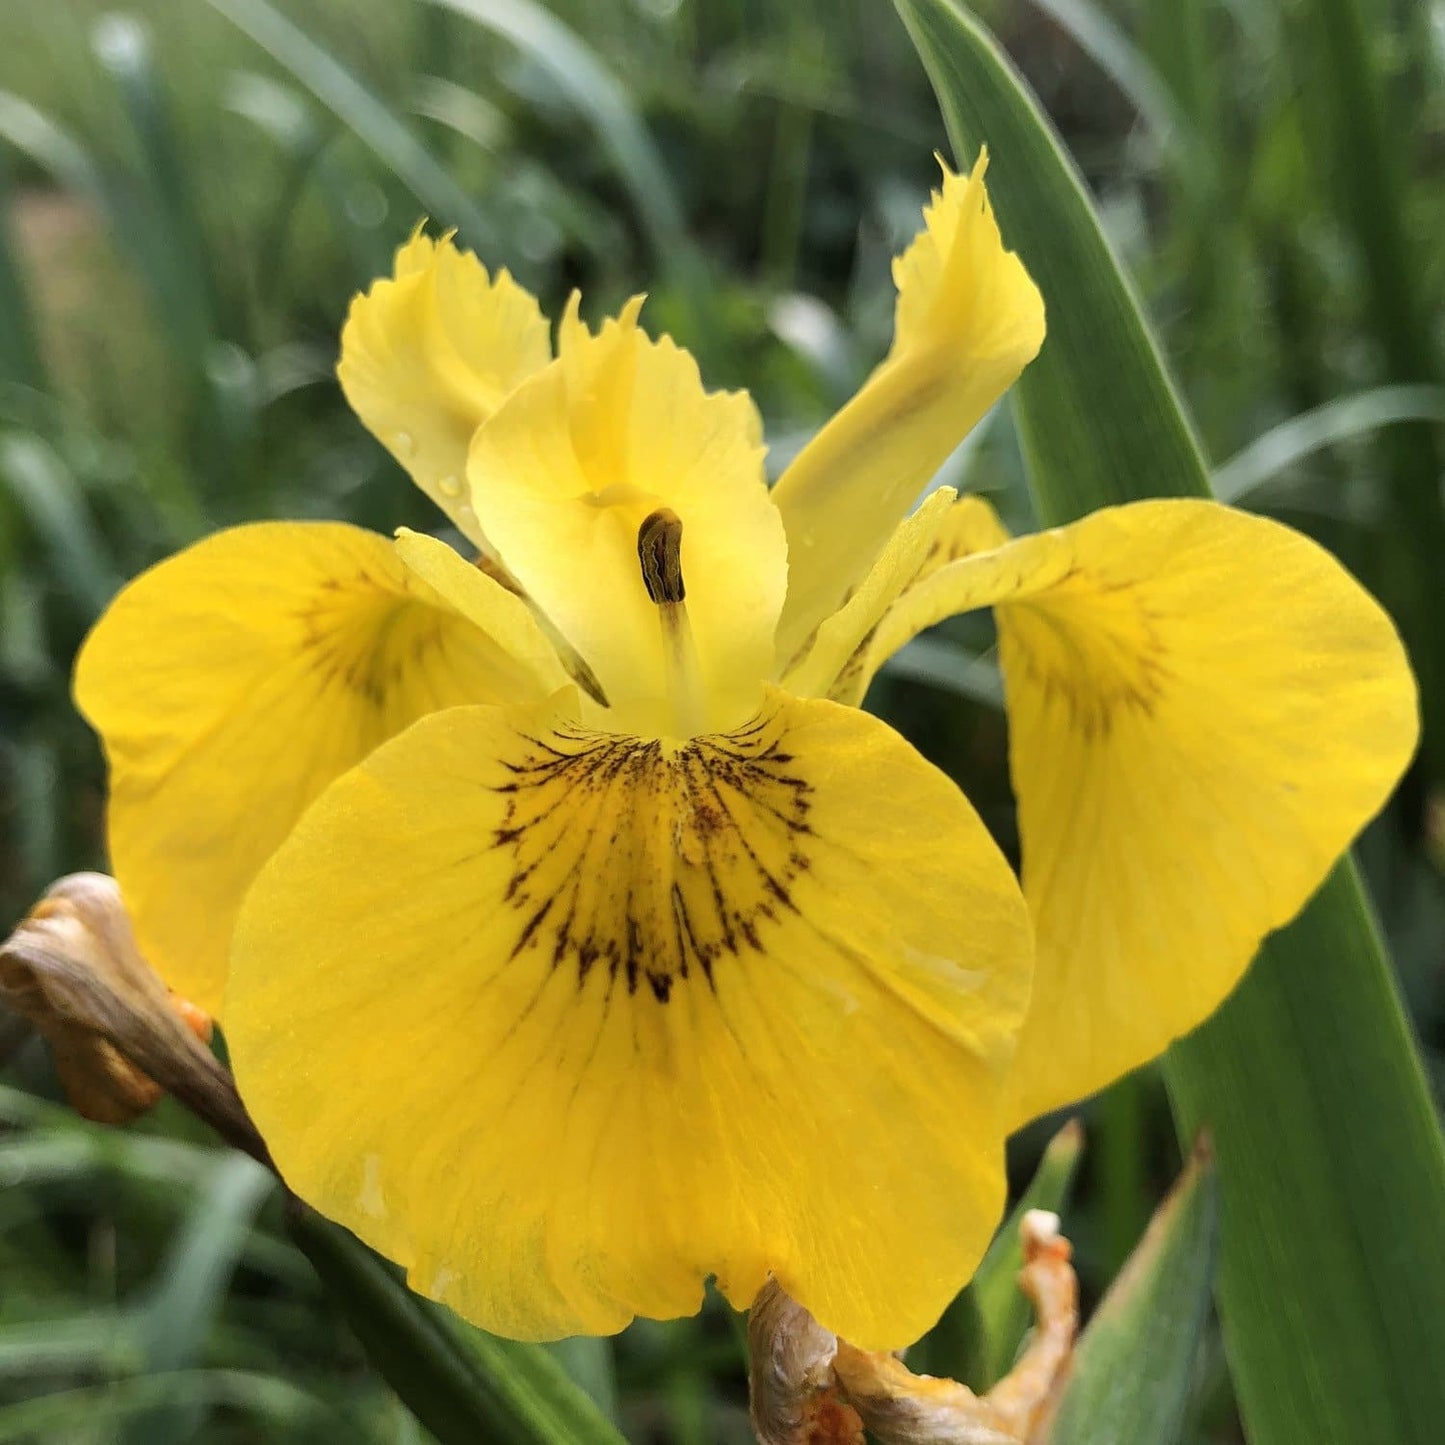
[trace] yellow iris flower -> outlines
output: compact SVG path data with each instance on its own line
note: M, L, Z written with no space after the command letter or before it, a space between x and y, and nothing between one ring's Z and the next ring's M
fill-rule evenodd
M96 627L77 665L76 696L109 753L111 854L145 949L172 986L222 1017L242 1091L292 1188L406 1267L413 1285L497 1333L532 1338L618 1330L633 1317L690 1314L707 1275L744 1307L771 1273L826 1326L866 1349L901 1346L922 1333L972 1271L1001 1212L1005 1132L1147 1060L1210 1013L1240 977L1262 937L1297 911L1394 784L1417 738L1413 682L1390 621L1332 558L1286 527L1203 501L1142 502L1012 541L983 502L939 490L911 510L936 467L1033 357L1045 337L1042 299L992 219L980 165L946 179L896 268L896 338L886 361L768 491L758 417L747 395L707 393L687 352L640 329L636 301L594 333L568 308L554 350L535 300L448 242L415 237L352 311L342 338L341 382L360 416L481 554L475 564L435 538L316 523L243 526L200 542L131 583ZM857 704L881 662L924 627L979 606L997 616L1023 846L1023 888L954 784Z

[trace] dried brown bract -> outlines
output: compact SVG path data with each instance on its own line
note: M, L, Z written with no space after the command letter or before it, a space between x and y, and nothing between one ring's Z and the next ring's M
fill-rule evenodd
M143 1114L167 1091L218 1130L231 1143L267 1163L266 1150L239 1101L232 1082L208 1048L211 1020L186 1002L171 995L141 955L115 880L100 873L79 873L56 881L0 948L0 1003L29 1023L51 1046L58 1075L78 1113L102 1123L123 1123Z
M1037 1445L1069 1368L1078 1321L1077 1290L1069 1243L1059 1234L1057 1216L1033 1210L1021 1224L1025 1263L1018 1282L1035 1307L1037 1322L1030 1344L1012 1372L982 1398L955 1381L912 1374L895 1354L860 1351L824 1329L773 1282L766 1287L753 1307L749 1327L753 1424L762 1445L849 1445L862 1441L864 1427L880 1445Z

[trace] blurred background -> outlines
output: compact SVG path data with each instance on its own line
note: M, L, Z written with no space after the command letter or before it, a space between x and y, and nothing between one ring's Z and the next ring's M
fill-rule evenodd
M555 316L573 286L594 318L646 288L648 324L694 349L711 386L751 388L766 418L774 474L879 360L891 331L890 258L914 231L945 140L931 90L889 5L865 0L172 0L0 2L0 924L7 931L57 874L103 864L101 756L69 702L68 670L85 630L121 583L149 564L217 527L262 517L343 517L383 531L440 520L345 407L332 373L343 311L424 214L517 275ZM1440 298L1445 278L1445 5L1435 0L998 0L975 7L993 24L1073 150L1170 356L1227 500L1283 517L1323 541L1387 602L1445 566ZM0 1441L423 1441L284 1238L274 1191L170 1103L125 1132L85 1125L63 1107L42 1047L10 1038L0 1084ZM699 1319L556 1348L635 1441L747 1441L739 1321L713 1300ZM1017 855L999 689L986 623L967 619L913 643L880 680L869 702L962 783L1004 845ZM1435 774L1422 762L1359 849L1437 1093L1445 1077L1445 830ZM1084 1109L1087 1140L1066 1221L1088 1300L1112 1278L1180 1163L1162 1086L1146 1071ZM990 494L1014 527L1031 525L1017 442L1002 408L947 463L946 481ZM1190 1440L1241 1441L1217 1334L1201 1349ZM1445 665L1445 611L1400 601L1401 621L1422 674ZM1057 1119L1014 1141L1011 1172L1025 1184ZM945 1327L923 1349L927 1364L967 1374ZM1442 719L1428 714L1427 755L1445 752Z

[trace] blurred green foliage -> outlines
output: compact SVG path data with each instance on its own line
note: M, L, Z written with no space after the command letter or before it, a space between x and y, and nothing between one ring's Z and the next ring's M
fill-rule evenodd
M865 0L291 0L57 0L0 8L0 907L6 927L59 872L102 864L102 760L68 700L68 667L86 628L123 579L210 529L255 517L342 517L383 530L438 521L345 407L331 374L344 309L421 217L458 228L489 264L507 264L554 315L575 286L593 317L648 288L648 320L695 350L711 385L750 387L764 412L775 470L855 386L888 344L892 293L887 260L914 229L944 134L926 78L889 7ZM1336 551L1397 613L1427 690L1428 756L1360 850L1437 1087L1445 1081L1440 678L1445 675L1442 298L1445 209L1445 13L1431 0L997 0L982 6L1068 140L1163 338L1226 496L1300 525ZM12 1059L0 1120L0 1441L424 1440L364 1358L283 1229L272 1189L167 1105L141 1128L105 1133L58 1110L44 1053L29 1043ZM741 1339L732 1313L712 1298L699 1319L558 1347L560 1361L635 1440L746 1441ZM962 782L1006 847L1015 845L998 689L985 628L967 619L911 646L881 679L871 703ZM1112 1278L1179 1163L1156 1079L1127 1079L1089 1109L1082 1170L1066 1222L1090 1299ZM1011 523L1030 523L1017 446L1002 410L949 461L949 481L991 493ZM1217 1445L1240 1439L1223 1353L1212 1329L1199 1350L1184 1439ZM1014 1165L1023 1184L1049 1135L1042 1126L1017 1141ZM939 1335L928 1357L968 1360L968 1340Z

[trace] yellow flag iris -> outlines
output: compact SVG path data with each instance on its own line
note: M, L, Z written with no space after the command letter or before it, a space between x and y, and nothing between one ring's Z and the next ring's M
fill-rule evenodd
M355 410L468 539L475 562L427 535L383 538L336 524L258 524L213 536L134 581L96 627L77 666L77 699L104 739L111 765L110 848L143 945L172 986L222 1015L242 1091L293 1189L407 1267L412 1284L497 1332L540 1339L692 1312L706 1276L745 1306L771 1273L827 1327L865 1348L898 1347L924 1332L979 1259L1003 1203L1002 1137L1021 1120L1105 1084L1205 1018L1239 978L1263 934L1292 916L1391 789L1416 740L1413 683L1389 620L1328 555L1282 526L1201 501L1115 508L1059 530L1011 541L984 503L940 490L913 507L934 470L1043 344L1042 299L993 222L979 165L969 177L947 174L895 271L899 292L893 350L769 491L756 412L746 395L707 393L688 353L641 330L637 301L593 332L570 306L552 340L534 299L448 242L415 236L347 320L339 375ZM1023 845L1022 887L957 788L857 703L886 656L934 621L988 605L998 618Z

